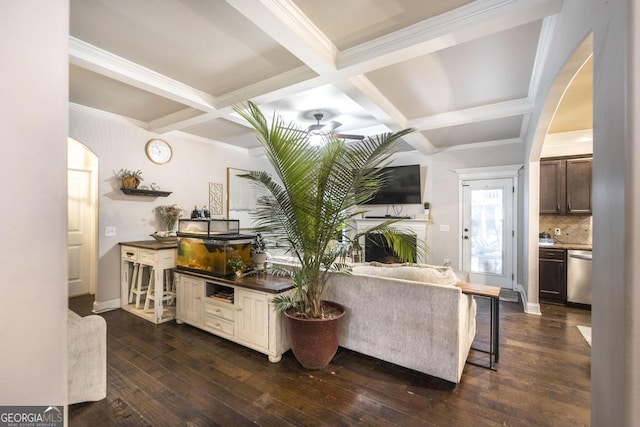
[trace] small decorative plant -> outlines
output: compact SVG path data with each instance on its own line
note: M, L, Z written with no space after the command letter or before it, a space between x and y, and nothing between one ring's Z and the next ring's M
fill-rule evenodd
M241 276L244 271L248 267L246 263L244 262L240 256L236 256L231 258L227 261L227 264L232 273L236 275L237 276Z
M255 243L251 253L252 257L252 261L255 269L260 271L265 270L265 263L267 259L266 246L264 239L261 233L257 233L253 243Z
M120 171L116 173L116 177L120 179L122 183L122 188L137 188L142 180L143 182L142 174L141 170L134 171L127 169L120 169Z
M257 233L255 238L254 243L253 253L257 254L261 254L266 253L266 245L263 237L261 233Z
M430 202L425 202L423 203L424 209L428 210L429 208L430 210Z
M156 207L155 209L162 221L164 231L169 232L173 231L178 220L184 211L181 207L176 204L171 205L161 205Z

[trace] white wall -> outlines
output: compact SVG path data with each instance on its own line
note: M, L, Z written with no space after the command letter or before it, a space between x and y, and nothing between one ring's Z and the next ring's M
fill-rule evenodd
M245 149L235 149L223 144L205 143L188 139L184 136L152 134L124 120L72 108L69 117L69 135L84 144L98 156L99 160L99 242L98 246L99 258L96 301L99 309L102 305L120 298L120 255L119 242L153 239L150 234L161 228L154 210L156 206L176 203L185 209L187 218L195 206L201 207L209 204L209 182L223 183L226 196L226 167L245 169L264 169L265 159L248 156ZM143 185L149 185L153 182L159 184L161 189L173 192L167 197L126 196L120 189L120 183L113 175L122 168L142 171ZM170 143L173 149L173 158L164 165L153 164L145 155L144 148L147 141L154 137L160 137ZM104 237L104 230L106 226L116 227L117 233L115 237Z
M0 2L0 48L3 58L0 64L0 84L2 95L0 103L0 132L3 136L0 174L3 184L0 221L3 225L0 252L2 275L0 284L0 405L64 405L66 398L66 328L67 306L66 209L66 161L68 82L68 1L32 1Z

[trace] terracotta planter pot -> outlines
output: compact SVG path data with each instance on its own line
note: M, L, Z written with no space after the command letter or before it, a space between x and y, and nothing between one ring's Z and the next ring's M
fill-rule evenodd
M287 319L287 326L292 349L293 353L300 364L307 369L321 369L327 366L337 352L341 330L342 322L345 312L344 307L339 304L324 300L324 304L338 309L341 313L335 319L302 319L285 312Z

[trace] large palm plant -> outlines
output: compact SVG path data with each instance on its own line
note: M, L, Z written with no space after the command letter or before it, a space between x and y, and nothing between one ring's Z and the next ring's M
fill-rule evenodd
M267 157L274 169L278 180L265 172L254 171L243 176L267 190L269 196L258 199L255 217L258 227L273 238L284 242L300 264L291 273L296 291L294 296L277 298L276 308L284 310L294 306L298 315L311 318L325 317L322 301L324 286L331 273L344 272L347 266L338 262L340 252L335 246L336 237L342 235L353 219L361 216L363 212L358 206L371 199L386 180L380 168L388 164L390 155L395 151L399 139L409 133L411 129L372 137L350 144L332 135L324 136L324 144L313 146L309 141L309 134L293 124L287 124L275 113L270 124L255 103L250 102L245 106L236 106L235 111L251 124L263 146ZM388 221L375 227L375 231L382 233L398 257L414 263L415 241L408 240L405 233L397 233L389 225L394 221Z

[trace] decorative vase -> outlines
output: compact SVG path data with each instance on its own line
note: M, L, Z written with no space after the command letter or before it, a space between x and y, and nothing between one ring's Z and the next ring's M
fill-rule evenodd
M265 265L267 258L267 254L265 253L259 253L253 252L252 255L252 262L256 270L263 270L265 269Z
M338 303L327 301L323 301L323 305L335 308L341 313L334 318L328 319L310 319L300 318L293 315L286 311L284 313L287 319L287 326L292 350L294 355L298 361L304 368L312 370L321 369L327 366L336 354L339 344L339 339L345 311L344 307Z
M132 189L138 188L140 181L138 178L131 176L124 176L122 179L122 184L123 188Z

